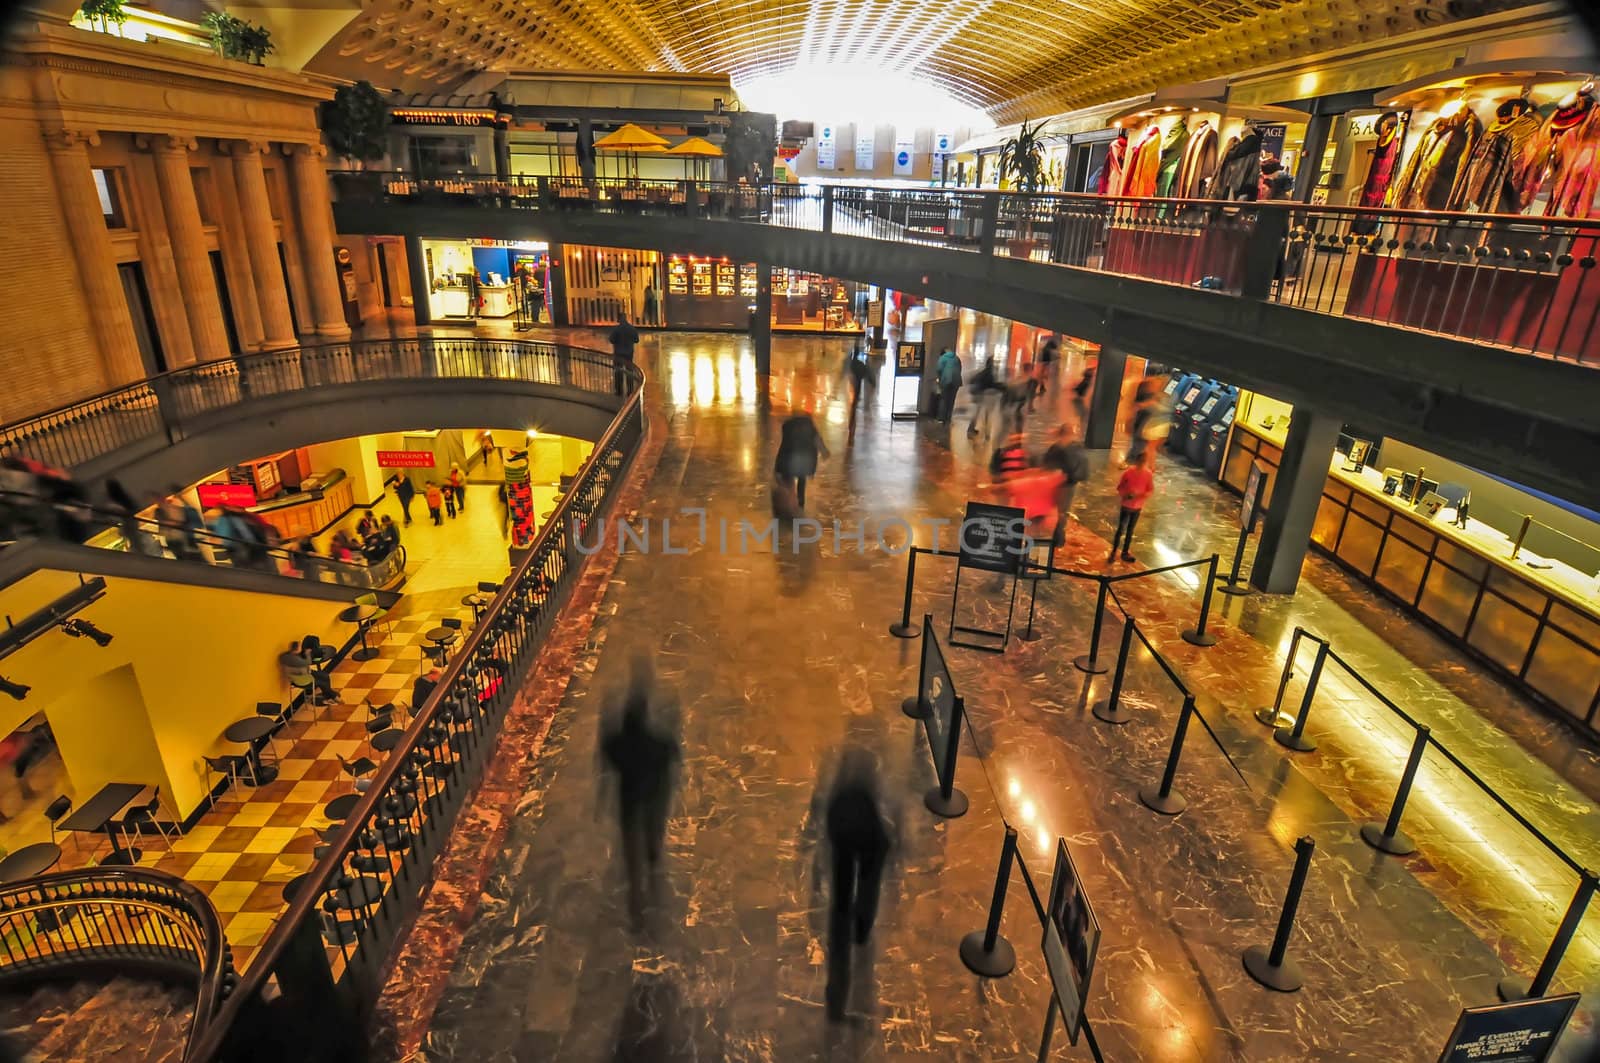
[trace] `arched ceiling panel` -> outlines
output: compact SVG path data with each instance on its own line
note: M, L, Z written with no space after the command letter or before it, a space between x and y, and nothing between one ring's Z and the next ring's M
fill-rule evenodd
M307 68L335 76L370 77L375 65L393 66L397 38L450 61L405 65L394 88L432 92L476 70L666 71L729 74L738 82L799 67L839 65L915 76L1004 121L1058 112L1147 92L1167 84L1202 80L1345 45L1375 41L1431 25L1526 5L1526 0L1052 0L1044 5L1020 0L671 0L365 0L359 13L328 41Z

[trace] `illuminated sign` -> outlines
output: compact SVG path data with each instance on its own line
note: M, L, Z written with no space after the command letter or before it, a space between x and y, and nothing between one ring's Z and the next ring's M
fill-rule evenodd
M434 452L430 451L400 451L380 450L376 452L377 463L380 468L431 468L436 464Z
M391 112L393 121L397 124L422 125L442 125L472 127L495 125L509 126L511 115L503 115L491 110L424 110L396 109Z
M221 506L248 507L257 504L257 495L252 485L237 483L203 483L196 487L199 502L204 509Z

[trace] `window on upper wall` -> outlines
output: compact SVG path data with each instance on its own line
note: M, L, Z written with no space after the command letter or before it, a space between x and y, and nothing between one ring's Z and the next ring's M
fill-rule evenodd
M106 226L111 229L127 228L127 221L122 207L121 180L120 171L106 168L94 168L92 171Z

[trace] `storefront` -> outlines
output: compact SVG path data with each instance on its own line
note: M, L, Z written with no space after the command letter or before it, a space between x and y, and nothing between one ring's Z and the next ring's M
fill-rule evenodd
M421 240L429 286L429 307L433 320L512 317L521 310L535 323L551 320L552 288L560 279L552 275L559 265L544 242L485 239L440 240ZM477 307L471 304L476 291Z
M1520 689L1582 727L1600 732L1600 540L1600 515L1394 439L1368 438L1346 429L1333 459L1312 533L1313 544L1351 572L1490 665ZM1241 391L1221 480L1241 492L1253 462L1275 473L1293 411L1286 403Z
M457 107L436 107L408 102L390 109L392 129L389 157L413 175L423 180L464 175L493 174L504 177L508 166L507 134L512 115L490 94L480 100L481 106Z

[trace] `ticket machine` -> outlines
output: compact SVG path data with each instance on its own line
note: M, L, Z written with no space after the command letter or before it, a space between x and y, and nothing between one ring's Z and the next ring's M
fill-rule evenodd
M1184 427L1187 434L1184 444L1183 453L1192 464L1199 466L1203 465L1205 448L1210 436L1210 429L1226 415L1232 412L1237 399L1237 387L1224 384L1218 386L1207 398L1192 409L1187 423Z
M1210 426L1204 452L1204 468L1208 476L1219 480L1236 408L1231 405L1221 420Z
M1173 427L1167 438L1167 448L1182 455L1186 448L1190 417L1222 385L1197 375L1193 380L1181 386L1176 393L1176 402L1173 408Z

